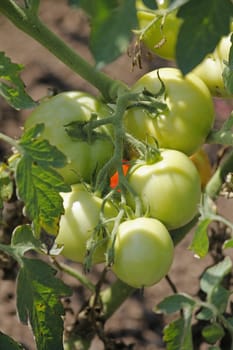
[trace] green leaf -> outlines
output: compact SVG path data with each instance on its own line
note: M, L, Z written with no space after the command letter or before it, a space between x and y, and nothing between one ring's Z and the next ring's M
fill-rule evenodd
M208 294L212 293L212 292L222 281L225 276L231 272L232 266L232 262L230 258L231 257L225 257L225 259L219 263L207 269L202 276L200 282L200 286L202 290L203 291Z
M57 234L60 217L64 212L62 196L58 193L68 191L70 187L64 184L63 179L56 171L51 168L42 167L38 164L34 163L30 157L24 156L18 164L16 172L16 178L18 193L19 197L24 201L26 213L33 222L35 226L35 230L38 235L39 227L41 227L49 233L53 234Z
M91 23L90 48L96 62L97 67L100 68L111 62L127 51L128 46L132 37L132 29L136 28L137 24L137 19L136 15L135 2L134 0L121 1L117 7L112 7L106 6L106 0L95 2L95 7L98 3L99 12L96 12L94 16L92 16Z
M63 322L61 316L64 315L64 310L60 300L61 297L71 295L71 289L60 280L55 277L55 270L51 268L48 264L40 260L23 258L23 266L20 270L17 282L17 308L20 321L26 324L30 322L37 345L37 350L49 350L54 349L59 350L63 350Z
M214 317L213 312L212 310L206 307L203 307L198 313L196 316L197 319L200 320L206 320L206 321L210 320Z
M199 222L196 229L195 230L194 237L189 248L189 249L193 251L197 257L201 258L205 257L208 252L209 248L209 240L207 232L207 229L211 221L211 220L207 218L208 219L200 220Z
M178 36L176 50L176 58L178 66L184 74L188 73L204 59L207 54L213 52L219 41L222 36L227 35L230 31L230 21L233 14L233 3L229 0L222 1L218 0L190 0L179 9L178 16L184 20L181 26Z
M208 302L209 302L216 306L217 309L220 314L225 312L228 302L231 292L226 289L220 285L221 286L216 286L211 293L208 294L208 299L207 297Z
M170 323L164 330L164 340L167 344L166 350L191 350L193 349L192 336L191 328L192 312L192 307L185 307L183 317L176 320Z
M155 307L154 311L157 311L162 312L168 314L174 313L183 309L186 304L188 304L193 307L194 307L196 303L194 299L184 293L183 294L179 293L181 294L175 294L167 297Z
M6 56L4 52L0 52L0 95L7 100L10 105L16 109L22 109L31 108L36 106L36 102L34 102L31 98L25 91L24 84L20 77L20 73L23 69L23 65L12 63L10 59Z
M226 90L230 93L228 94L233 94L233 44L232 46L233 40L233 35L231 35L231 46L229 54L228 62L223 62L225 63L225 67L223 71L223 76L224 84L226 88Z
M42 251L44 247L43 246L40 240L39 240L34 237L32 229L30 225L24 225L16 227L16 228L13 232L11 240L11 247L15 249L16 254L22 257L23 257L26 252L30 250L41 251Z
M56 147L49 144L47 140L40 139L39 136L43 129L43 124L39 124L28 130L22 137L19 143L22 150L23 155L17 164L16 173L16 179L18 195L24 202L26 213L33 222L36 234L39 234L40 228L41 227L50 234L57 234L60 217L64 212L63 201L60 192L65 192L70 191L70 186L64 183L62 176L56 172L56 170L52 167L63 167L66 163L66 158Z
M24 350L23 346L20 344L14 341L13 339L1 332L0 333L0 349L5 350Z
M215 324L208 325L202 329L202 335L209 344L214 344L224 336L225 332L221 325L217 323L213 323Z

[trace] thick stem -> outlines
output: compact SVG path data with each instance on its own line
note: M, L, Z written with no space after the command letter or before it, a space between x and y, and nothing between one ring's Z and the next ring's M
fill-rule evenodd
M118 90L123 90L127 89L123 82L114 80L107 75L99 71L80 56L71 48L57 36L33 13L29 10L20 8L13 0L0 0L0 11L17 27L44 46L46 48L66 65L88 82L99 90L107 101L115 101L119 91Z

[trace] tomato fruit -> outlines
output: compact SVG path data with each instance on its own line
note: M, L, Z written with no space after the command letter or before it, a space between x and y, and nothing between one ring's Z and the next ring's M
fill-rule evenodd
M176 54L176 43L178 34L182 20L176 16L176 12L171 12L164 17L155 12L149 12L141 10L138 10L137 13L139 28L144 31L141 40L149 50L161 57L170 60L175 60Z
M191 156L190 157L191 161L193 162L197 169L199 173L201 180L201 184L203 190L210 179L212 175L212 167L208 155L204 149L202 148L201 148Z
M63 245L62 255L71 260L82 263L84 260L87 250L87 241L91 238L94 231L99 222L102 199L96 196L92 193L82 184L76 184L72 186L72 191L68 193L62 193L64 209L64 215L61 215L59 231L55 241L59 245ZM99 263L105 260L105 254L107 243L106 239L104 242L99 242L100 244L95 251L93 257L93 263ZM114 206L110 202L106 202L104 206L104 217L109 218L116 216L117 212ZM111 229L112 224L108 223L108 228ZM99 239L103 238L101 234Z
M158 73L165 86L165 92L164 101L167 105L167 108L160 110L154 115L141 106L128 109L125 114L124 120L126 131L130 133L140 140L151 142L149 141L154 138L158 141L159 147L164 148L176 149L190 155L196 151L201 147L210 131L214 120L214 108L212 98L208 89L204 83L195 75L191 73L184 77L178 68L160 68L162 69L152 71L146 74L139 79L132 88L132 92L139 92L146 89L152 93L157 93L161 87L161 83L158 78Z
M129 285L138 288L146 286L150 286L160 281L168 272L171 266L173 260L174 248L172 240L168 231L164 225L159 221L152 218L141 217L131 220L125 221L119 225L114 246L114 261L112 268L117 277Z
M66 183L73 184L82 180L90 182L94 173L98 171L111 157L113 153L113 144L110 138L102 129L97 132L89 139L85 138L79 139L74 139L69 136L66 131L65 126L74 121L90 121L93 112L99 114L101 117L110 115L108 108L95 98L87 93L69 91L61 93L42 102L29 116L25 123L25 130L39 123L44 123L45 127L41 136L46 139L64 153L69 163L64 168L56 170L63 176Z
M151 164L146 164L136 165L131 168L128 174L128 182L141 199L145 210L148 211L148 215L159 220L169 229L173 229L181 227L191 221L197 212L201 194L201 183L199 174L196 168L188 156L181 152L174 150L161 150L161 159ZM128 203L133 207L133 199L129 195Z
M231 34L222 38L213 53L207 55L205 59L192 71L201 78L205 83L209 89L212 95L216 97L223 97L221 98L229 97L229 94L225 88L222 74L225 66L224 61L228 61L229 54L231 45L231 39L230 41Z

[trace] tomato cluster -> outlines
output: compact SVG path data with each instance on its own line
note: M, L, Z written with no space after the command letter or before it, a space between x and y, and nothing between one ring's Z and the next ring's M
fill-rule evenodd
M211 176L211 166L203 146L214 122L213 94L224 94L224 86L217 82L212 89L207 76L202 77L202 68L205 62L184 77L177 68L165 68L157 69L142 76L127 92L130 97L120 119L116 112L117 104L108 104L89 94L77 91L64 92L44 100L35 108L26 121L25 130L41 122L45 125L40 137L46 139L67 157L67 166L57 170L71 187L71 192L61 194L65 211L60 220L59 230L55 240L56 244L63 247L62 254L67 258L83 264L95 264L105 262L122 281L136 288L153 285L166 275L171 267L174 254L174 247L171 232L189 224L197 214L202 192ZM174 12L167 16L165 20L152 13L144 13L142 8L138 13L139 23L144 29L141 38L150 49L169 60L174 58L176 37L181 24ZM219 51L229 39L223 38L216 50ZM120 143L122 148L119 156L116 151ZM116 123L121 123L120 134L114 130L120 126ZM153 20L151 26L146 22ZM165 35L166 42L162 43ZM220 59L227 59L224 55Z

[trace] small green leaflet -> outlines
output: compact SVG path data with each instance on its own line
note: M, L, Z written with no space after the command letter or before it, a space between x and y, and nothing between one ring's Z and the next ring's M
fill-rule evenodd
M23 346L20 344L14 341L13 339L1 332L0 333L0 349L5 350L24 350Z
M37 350L49 350L54 349L59 350L63 350L63 321L61 316L64 315L64 310L60 300L61 297L71 295L71 289L54 276L56 271L53 268L43 261L35 259L29 259L23 258L23 265L20 269L17 281L17 308L20 321L26 324L30 322L37 346Z
M183 316L180 318L176 320L171 322L168 326L165 327L164 332L164 338L163 338L166 343L167 347L165 348L168 350L193 350L192 335L191 327L192 313L192 307L188 306L183 310Z
M206 218L206 219L201 220L198 224L194 234L194 237L189 248L189 249L193 251L197 257L201 258L205 257L208 252L209 248L209 240L207 232L207 229L210 223L211 223L211 219Z
M66 158L57 148L49 144L48 141L37 138L43 128L42 123L25 132L19 143L23 150L23 155L17 165L16 172L16 178L18 193L19 197L24 201L26 212L29 217L33 222L36 233L37 235L41 227L51 234L56 234L58 229L59 220L64 211L63 206L63 202L59 192L65 192L70 191L70 186L66 185L63 179L56 171L53 167L63 167L66 163Z
M217 323L213 323L203 328L202 333L202 335L206 340L209 344L214 344L223 337L225 333L224 330L221 325Z
M225 276L231 272L232 266L232 262L230 258L231 257L225 257L225 259L216 265L207 269L203 275L200 281L200 286L202 290L203 291L208 294L212 292L222 281Z
M10 105L16 109L23 109L35 107L36 103L32 99L25 91L24 83L22 81L19 75L23 68L23 65L12 63L10 59L6 56L4 52L0 52L0 95L7 100Z
M178 66L185 75L189 72L202 61L207 54L213 52L214 49L222 36L227 35L230 31L230 21L233 14L233 3L229 0L220 1L218 0L190 0L179 9L178 16L184 20L181 26L177 41L176 52L176 58ZM221 14L221 20L219 15L219 14Z
M133 35L132 29L135 29L137 25L137 21L135 5L135 0L124 0L116 7L109 8L105 5L105 11L102 11L99 5L100 11L93 16L92 15L91 22L90 48L96 62L96 64L99 69L103 68L106 64L110 63L127 51L128 47ZM100 0L97 4L106 2L106 0Z
M174 313L179 311L187 304L188 304L194 308L196 303L194 299L193 299L188 295L184 293L178 293L180 294L175 294L167 297L159 303L156 307L154 311L159 312L157 311L162 312L168 314Z

